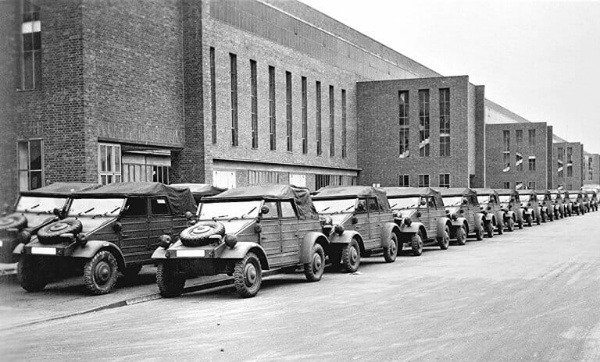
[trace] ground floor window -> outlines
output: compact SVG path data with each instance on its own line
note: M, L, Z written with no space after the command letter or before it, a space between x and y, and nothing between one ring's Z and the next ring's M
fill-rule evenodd
M282 180L281 173L274 171L257 171L249 170L248 175L249 185L253 185L276 184L280 184Z
M528 184L528 189L532 189L532 190L536 188L536 183L532 181L529 181Z
M418 183L418 187L429 187L430 183L429 182L429 175L418 175L419 182Z
M317 190L323 187L328 186L351 185L356 185L356 176L333 175L321 174L315 174L315 189Z
M296 174L290 173L289 178L289 184L292 185L300 187L306 187L307 185L306 175L304 174Z
M401 187L409 187L409 175L399 175L399 180L398 185Z
M18 141L18 167L19 187L21 191L33 190L43 186L43 142L40 138L33 140L28 140Z
M510 189L510 182L503 182L503 188L506 189Z
M214 170L213 173L213 185L217 187L226 188L235 188L237 183L236 180L236 171L224 171Z
M522 189L523 187L523 182L519 181L518 181L516 182L515 183L515 189Z
M121 146L114 144L107 144L99 143L98 150L99 183L106 184L121 182Z
M448 188L450 187L450 174L440 174L439 177L439 187L443 187Z

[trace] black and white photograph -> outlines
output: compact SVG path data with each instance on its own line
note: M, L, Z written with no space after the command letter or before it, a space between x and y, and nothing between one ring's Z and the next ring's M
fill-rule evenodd
M464 361L600 361L600 95L600 0L0 0L0 359L4 361L60 360L385 361L459 360Z

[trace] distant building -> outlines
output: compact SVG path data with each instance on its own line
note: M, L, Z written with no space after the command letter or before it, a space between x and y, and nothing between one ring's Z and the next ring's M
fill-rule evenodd
M584 185L589 184L600 185L600 154L596 154L584 153L584 174L583 181Z
M487 187L494 188L539 189L551 188L554 175L552 169L553 150L552 139L552 127L543 122L519 122L521 123L486 124L486 165Z
M570 190L575 190L580 189L583 184L584 166L584 156L583 145L578 142L555 142L553 145L553 171L554 175L553 188L557 188L561 187Z

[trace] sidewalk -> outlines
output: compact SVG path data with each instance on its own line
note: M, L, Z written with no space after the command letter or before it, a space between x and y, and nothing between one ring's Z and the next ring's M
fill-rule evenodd
M7 277L14 275L17 273L17 263L8 264L4 263L0 263L0 278Z

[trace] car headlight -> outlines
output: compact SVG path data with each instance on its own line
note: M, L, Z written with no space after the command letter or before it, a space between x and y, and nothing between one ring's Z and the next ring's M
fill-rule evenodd
M338 234L338 235L342 235L344 231L344 227L342 225L336 224L334 227L334 232Z
M225 234L224 240L225 244L230 248L234 248L237 243L237 237L236 235L228 234L226 236Z
M161 235L159 238L159 246L165 248L163 249L168 249L170 245L172 240L170 236L168 235Z
M412 222L411 218L408 217L404 219L404 223L406 226L410 226L412 223Z

